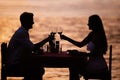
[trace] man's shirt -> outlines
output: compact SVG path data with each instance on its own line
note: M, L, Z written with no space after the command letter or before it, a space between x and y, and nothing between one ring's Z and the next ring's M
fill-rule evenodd
M29 56L31 53L34 47L34 45L30 40L28 32L26 31L24 27L20 27L14 34L11 39L8 46L9 53L8 54L8 64L19 64L24 56Z

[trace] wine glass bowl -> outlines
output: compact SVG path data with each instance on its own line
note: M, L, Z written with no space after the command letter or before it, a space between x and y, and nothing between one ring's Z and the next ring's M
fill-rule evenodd
M62 33L63 32L59 32L57 33L61 35Z
M62 27L58 27L58 31L57 31L59 35L61 35L63 31Z

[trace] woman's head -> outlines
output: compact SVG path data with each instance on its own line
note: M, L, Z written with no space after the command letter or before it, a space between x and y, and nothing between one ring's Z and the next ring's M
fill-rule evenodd
M103 30L103 26L101 18L97 15L91 15L89 18L88 23L89 29L95 31L99 31Z

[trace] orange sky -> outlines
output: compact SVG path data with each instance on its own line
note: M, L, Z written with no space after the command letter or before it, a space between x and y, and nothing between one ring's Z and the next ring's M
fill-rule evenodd
M16 14L17 16L20 15L22 12L27 11L32 12L37 15L42 16L84 16L94 14L98 14L106 16L119 16L120 12L119 7L120 9L120 1L118 0L0 0L0 16L13 15L15 16Z

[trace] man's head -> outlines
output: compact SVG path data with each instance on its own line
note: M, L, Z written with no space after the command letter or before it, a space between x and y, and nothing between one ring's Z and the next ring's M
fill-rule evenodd
M23 12L20 16L20 20L21 24L24 28L28 30L31 29L33 24L34 24L33 17L34 16L33 13L27 12Z

